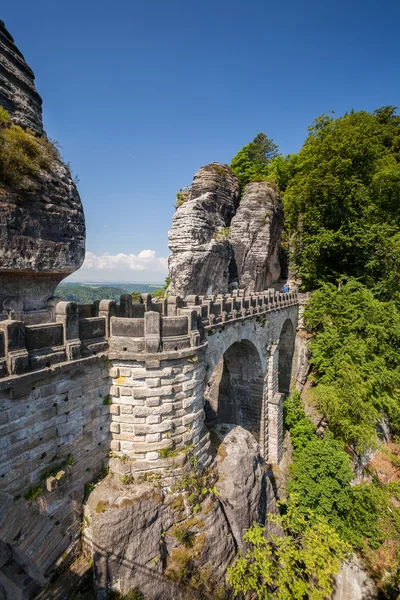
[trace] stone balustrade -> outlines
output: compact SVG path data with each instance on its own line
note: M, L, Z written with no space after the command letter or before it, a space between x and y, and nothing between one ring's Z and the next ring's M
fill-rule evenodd
M119 303L111 300L104 300L91 304L81 305L52 298L48 301L48 309L29 313L18 311L16 307L8 307L8 313L0 315L0 378L45 368L55 364L94 355L108 351L115 357L161 353L172 353L199 346L214 326L231 322L257 317L265 313L298 304L297 290L283 294L271 289L248 295L241 289L229 294L214 296L189 296L184 299L175 296L154 300L150 294L142 294L141 304L133 304L130 294L122 295Z

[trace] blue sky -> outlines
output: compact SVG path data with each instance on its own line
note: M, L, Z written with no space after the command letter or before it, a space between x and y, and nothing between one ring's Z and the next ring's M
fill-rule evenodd
M3 6L0 15L36 75L36 86L44 101L44 124L49 136L61 142L64 156L80 179L79 188L86 213L88 262L74 279L121 281L162 281L166 271L167 234L172 219L176 190L190 183L197 168L212 161L229 162L234 154L261 130L275 140L283 154L299 151L313 118L331 109L339 115L352 108L371 110L386 104L400 105L400 45L398 31L400 8L399 2L363 0L324 2L314 0L275 2L264 0L205 0L201 2L170 0L113 0L70 0L66 2L21 0Z

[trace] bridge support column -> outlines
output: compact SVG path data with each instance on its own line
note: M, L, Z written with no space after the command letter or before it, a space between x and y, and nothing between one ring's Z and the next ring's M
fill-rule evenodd
M268 368L266 382L267 388L265 394L266 398L265 421L265 428L266 446L265 457L268 462L275 464L279 464L283 453L283 439L284 435L283 424L283 406L284 394L279 392L279 352L278 345L274 345L270 350L270 356L268 362Z
M283 451L283 404L284 394L280 393L275 393L271 401L268 402L267 406L268 418L267 416L268 424L268 462L278 465L282 457Z

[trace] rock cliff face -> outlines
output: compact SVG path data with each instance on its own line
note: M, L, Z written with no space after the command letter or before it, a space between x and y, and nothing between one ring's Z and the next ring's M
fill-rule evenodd
M249 183L245 189L237 211L231 222L229 240L233 249L238 273L238 279L241 285L249 292L266 290L271 283L278 280L280 275L280 265L278 253L283 219L283 210L280 196L277 190L267 181Z
M26 63L22 54L15 45L12 37L6 29L4 22L0 20L0 105L4 107L9 113L15 123L25 128L29 128L39 135L43 134L42 115L42 99L35 89L33 72Z
M45 307L47 299L53 295L56 286L62 279L76 270L83 263L85 247L85 223L81 200L68 168L48 143L48 155L46 165L36 174L28 178L23 187L17 189L0 180L0 314L13 306L21 310L31 310ZM43 135L41 108L41 99L34 87L34 76L1 21L0 26L0 105L6 108L15 124L32 129L39 136Z
M201 168L195 175L187 197L178 208L174 216L172 228L169 234L169 246L172 252L169 258L169 267L171 282L170 293L182 296L193 294L217 294L227 291L229 282L236 275L232 272L233 262L233 251L227 239L230 223L239 203L239 184L237 178L228 166L213 163Z
M176 478L176 483L168 488L161 487L155 473L147 473L147 482L123 486L116 475L110 475L95 487L85 508L85 522L87 526L84 533L87 549L92 553L95 569L98 600L106 600L109 587L125 595L134 588L139 589L147 600L162 600L194 598L220 598L218 587L223 587L227 569L233 562L237 547L243 548L242 529L251 525L253 521L263 522L265 518L266 500L265 475L257 444L251 434L240 427L222 424L216 435L219 439L216 457L212 468L218 476L216 485L219 494L208 494L194 506L189 500L196 487L192 483L196 475L191 471ZM177 492L176 487L188 481L187 491Z
M278 254L283 216L281 200L278 192L267 182L250 183L245 189L241 200L239 186L236 176L227 165L212 163L197 171L188 193L181 194L169 236L169 246L172 253L169 258L170 294L183 296L194 294L203 295L225 293L231 288L240 286L250 292L263 290L280 277L280 266Z

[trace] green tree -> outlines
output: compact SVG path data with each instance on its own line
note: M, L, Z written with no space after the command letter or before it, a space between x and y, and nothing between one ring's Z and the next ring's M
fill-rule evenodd
M350 459L344 451L344 445L328 434L322 439L316 436L299 452L290 468L290 480L288 486L289 491L298 495L301 500L302 510L306 511L310 509L323 517L338 530L342 529L342 524L350 510L352 499L350 483L354 476L351 468Z
M263 133L258 133L254 139L240 150L232 160L231 167L238 177L240 184L242 188L251 181L266 180L269 171L268 168L273 158L278 156L278 146Z
M316 288L321 281L335 281L343 274L356 277L383 296L390 297L395 290L400 291L400 270L395 268L400 255L400 118L396 116L394 107L385 107L372 113L353 111L335 120L331 115L318 117L309 129L309 135L295 160L294 168L284 197L286 222L291 235L291 245L299 275L306 289Z
M132 299L132 303L135 304L140 304L141 302L141 293L138 291L134 291L132 292L131 293Z
M375 442L377 423L386 415L395 433L400 431L400 313L393 301L380 301L358 281L351 279L338 287L332 284L325 284L313 293L304 313L306 326L313 335L310 344L314 383L311 393L319 409L326 418L335 436L352 446L359 453Z
M283 529L284 535L266 534L265 529L258 524L254 524L244 535L245 541L252 546L244 556L239 556L232 567L228 571L228 580L236 595L240 593L252 593L260 600L303 600L307 597L311 600L323 600L329 597L332 591L333 576L339 571L340 563L349 553L350 547L346 542L342 541L336 532L324 518L309 511L306 515L299 511L296 498L292 498L287 511L283 516L268 515L268 520Z

